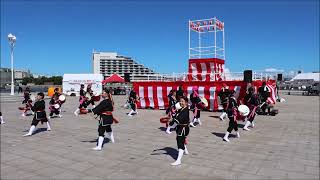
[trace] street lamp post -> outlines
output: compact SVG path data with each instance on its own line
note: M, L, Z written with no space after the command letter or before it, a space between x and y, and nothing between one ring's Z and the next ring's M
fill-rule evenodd
M15 45L16 39L16 37L10 33L8 36L8 39L11 50L11 94L9 95L14 95L14 77L13 62L13 50Z

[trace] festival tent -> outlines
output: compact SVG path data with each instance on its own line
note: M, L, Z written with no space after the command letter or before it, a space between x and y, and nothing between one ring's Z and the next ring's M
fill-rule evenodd
M111 83L125 83L125 82L124 78L123 78L117 74L114 74L112 75L108 78L102 81L102 84Z
M320 80L320 73L301 73L299 74L298 74L292 79L289 81L302 80L311 80L319 82Z

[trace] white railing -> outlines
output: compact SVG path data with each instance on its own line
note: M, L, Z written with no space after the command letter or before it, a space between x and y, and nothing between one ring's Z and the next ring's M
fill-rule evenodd
M131 75L131 81L135 82L154 81L164 81L162 82L169 81L209 81L208 77L209 79L210 77L210 81L217 81L220 79L224 81L233 81L237 80L239 81L243 81L243 72L228 72L224 73L179 73L163 74L143 75ZM253 72L252 75L252 80L265 80L274 79L277 77L273 75L275 74L270 73L258 72Z

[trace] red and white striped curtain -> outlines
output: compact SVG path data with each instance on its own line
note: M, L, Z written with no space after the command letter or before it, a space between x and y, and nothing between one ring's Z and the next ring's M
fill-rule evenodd
M178 90L180 84L188 97L192 92L192 88L197 85L198 91L199 96L206 98L209 104L207 109L211 111L217 110L218 106L218 99L217 94L222 88L222 84L225 83L230 87L228 88L236 91L236 96L239 100L243 98L246 92L246 88L247 86L246 82L240 81L229 81L213 82L209 83L205 82L188 82L190 81L185 82L179 81L181 82L134 82L133 85L134 90L135 90L140 98L140 102L138 102L138 108L143 108L164 109L168 107L169 103L167 96L172 89ZM276 102L276 91L274 83L276 81L268 81L267 85L270 90L271 94L270 100L272 104ZM252 83L256 88L260 87L262 83L261 81L256 81Z
M219 59L215 58L210 58L208 59L190 59L189 62L189 80L192 81L219 81L223 80L222 73L223 75L224 67L224 60Z

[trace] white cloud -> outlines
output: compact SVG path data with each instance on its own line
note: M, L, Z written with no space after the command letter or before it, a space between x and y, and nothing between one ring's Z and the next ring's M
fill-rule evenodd
M263 71L268 72L283 72L285 71L281 69L271 68L267 68Z
M230 69L229 69L225 67L224 69L224 73L226 80L242 80L243 78L243 73L241 72L242 73L234 72L230 72Z
M226 73L230 73L230 69L226 68L224 68L224 72Z

